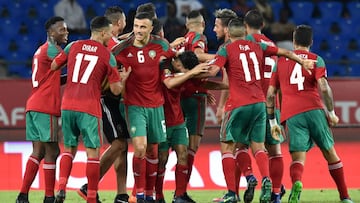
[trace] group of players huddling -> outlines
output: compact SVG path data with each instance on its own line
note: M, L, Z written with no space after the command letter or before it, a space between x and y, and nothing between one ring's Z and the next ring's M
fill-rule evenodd
M67 182L71 171L73 158L76 154L80 135L86 148L87 159L85 172L88 182L77 191L88 203L101 203L98 193L98 183L113 164L116 172L117 194L113 202L164 202L163 183L170 148L176 152L177 160L175 171L175 190L172 202L177 203L196 202L186 193L196 153L204 133L206 104L215 104L214 96L207 90L222 90L216 114L220 125L220 145L223 171L228 191L222 198L214 198L214 202L235 203L240 201L239 184L241 174L246 177L247 185L243 195L243 202L252 202L259 178L261 182L260 203L280 203L285 191L282 180L284 166L280 144L284 141L284 128L288 137L291 156L290 176L293 183L288 202L293 203L299 202L303 185L301 181L307 152L316 142L328 164L329 171L338 189L341 202L351 202L345 183L343 165L334 148L334 142L330 128L340 121L334 111L332 93L326 79L326 68L323 59L309 50L312 43L312 28L306 25L299 25L294 31L294 51L279 48L260 31L265 24L260 11L250 10L242 20L231 9L219 9L215 11L214 31L218 39L224 41L215 54L208 54L204 19L199 11L191 11L186 19L187 34L170 43L164 38L162 25L156 16L155 7L151 2L137 7L132 33L121 34L127 22L123 10L117 6L109 7L104 15L93 18L90 25L91 35L90 39L71 42L61 49L67 42L68 33L66 23L62 17L52 17L45 24L48 40L34 53L32 69L32 91L26 105L26 139L33 142L33 151L27 163L22 186L15 203L29 203L28 192L39 168L40 162L44 158L45 192L44 203L60 203L65 201ZM135 183L130 198L126 189L128 139L131 139L134 151L132 166ZM54 193L56 160L60 152L58 144L58 121L61 117L64 150L60 157L60 171L57 193ZM249 147L259 169L261 177L255 177L252 169ZM100 156L103 133L110 145ZM222 75L222 82L214 82L208 79L218 74ZM67 66L67 75L62 76L60 69ZM61 85L65 85L63 95L60 94Z

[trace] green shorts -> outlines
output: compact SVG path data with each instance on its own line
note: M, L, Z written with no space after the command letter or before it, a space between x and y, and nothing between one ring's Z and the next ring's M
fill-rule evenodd
M167 138L165 142L160 143L159 147L159 151L167 151L171 148L169 147L173 147L176 145L183 145L188 146L189 142L189 137L187 129L185 123L182 124L170 127L168 127L166 131L167 135Z
M202 136L204 134L205 124L206 109L207 99L207 94L195 94L190 97L182 99L181 100L181 105L184 115L186 126L189 132L189 135L198 135Z
M147 136L148 143L160 143L166 141L166 129L164 113L163 106L154 108L149 108L137 106L129 106L125 105L125 110L126 120L129 132L131 137L143 136Z
M298 114L290 118L286 121L286 125L290 141L289 145L289 152L305 152L309 150L314 146L313 141L317 144L320 149L325 150L329 149L334 146L334 141L331 130L330 130L324 110L317 109L319 110L313 110Z
M265 103L261 102L262 103L257 103L239 107L225 113L225 115L221 125L220 134L220 141L225 142L229 141L242 143L249 146L251 141L258 142L265 142L266 121L267 122L266 118Z
M78 146L79 137L81 134L85 147L90 148L96 148L100 147L103 141L102 119L86 113L74 111L66 110L62 110L62 128L64 140L64 145L68 147L74 147Z
M266 126L266 130L265 143L271 145L279 144L283 142L284 140L284 139L283 135L280 135L280 139L279 141L274 139L271 134L271 130L269 121L267 118ZM275 116L277 121L281 128L283 128L282 124L281 126L280 123L280 112L277 108L275 111Z
M58 140L59 125L58 124L59 117L52 115L44 113L32 111L28 111L27 113L26 111L26 140L30 141L51 142L57 142Z

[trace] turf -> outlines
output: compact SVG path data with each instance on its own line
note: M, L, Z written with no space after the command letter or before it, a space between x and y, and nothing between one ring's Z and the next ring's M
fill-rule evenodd
M336 190L303 190L301 197L301 203L336 203L340 202L338 198L338 194ZM211 203L213 198L220 197L226 192L224 191L206 190L193 190L187 192L196 202L201 203ZM0 196L1 202L8 203L15 202L18 191L0 191ZM102 203L112 203L115 196L115 191L100 191L99 193ZM29 199L31 203L41 203L43 199L43 191L34 190L29 193ZM85 202L81 197L77 195L76 191L68 191L65 202L72 203L81 203ZM360 189L353 189L348 191L354 202L360 202ZM166 198L166 202L170 203L173 194L172 191L166 191L165 194ZM259 190L257 190L255 196L253 203L259 202L258 200ZM287 199L290 192L288 190L284 197L282 202L287 202ZM240 191L241 195L243 194L243 191Z

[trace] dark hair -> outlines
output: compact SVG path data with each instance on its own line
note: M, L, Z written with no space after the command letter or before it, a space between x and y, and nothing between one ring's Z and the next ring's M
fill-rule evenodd
M90 23L90 29L91 31L95 31L109 26L111 23L109 19L108 19L104 16L97 16L93 18Z
M199 64L198 58L197 58L196 54L192 51L185 51L179 55L178 56L177 58L180 60L184 67L185 68L190 70L194 68L195 66Z
M151 17L152 19L155 18L156 14L156 8L154 4L150 2L142 4L137 7L136 13L146 12L150 13L152 17Z
M55 16L50 18L45 22L45 29L48 30L49 30L50 27L58 22L63 21L65 20L61 17L59 16Z
M256 29L261 29L264 23L264 19L261 13L257 10L251 10L247 12L244 18L245 23L250 27Z
M187 16L188 19L198 18L197 17L201 16L201 14L199 10L192 10Z
M302 46L307 47L311 46L312 42L313 32L311 26L305 25L300 25L298 26L297 26L294 32L294 44Z
M153 19L153 29L151 33L151 34L158 35L159 35L159 34L163 27L162 22L161 24L160 20L156 19Z
M108 18L111 22L115 22L119 20L124 13L124 11L118 6L111 6L113 7L108 7L105 12L104 16Z
M230 9L226 9L226 8L224 9L220 9L216 10L214 14L215 16L215 18L217 18L221 20L222 26L226 27L231 19L238 17L237 16L237 14L233 11Z
M146 12L139 12L141 13L136 13L135 18L136 19L142 20L143 19L148 19L152 22L153 22L153 18L154 19L151 14L152 13Z

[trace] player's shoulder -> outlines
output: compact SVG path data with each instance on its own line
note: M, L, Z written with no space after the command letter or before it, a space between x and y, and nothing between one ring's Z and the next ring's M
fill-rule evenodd
M164 50L168 50L170 48L170 44L169 43L166 39L156 35L152 35L150 39L150 43L156 45L160 45Z

